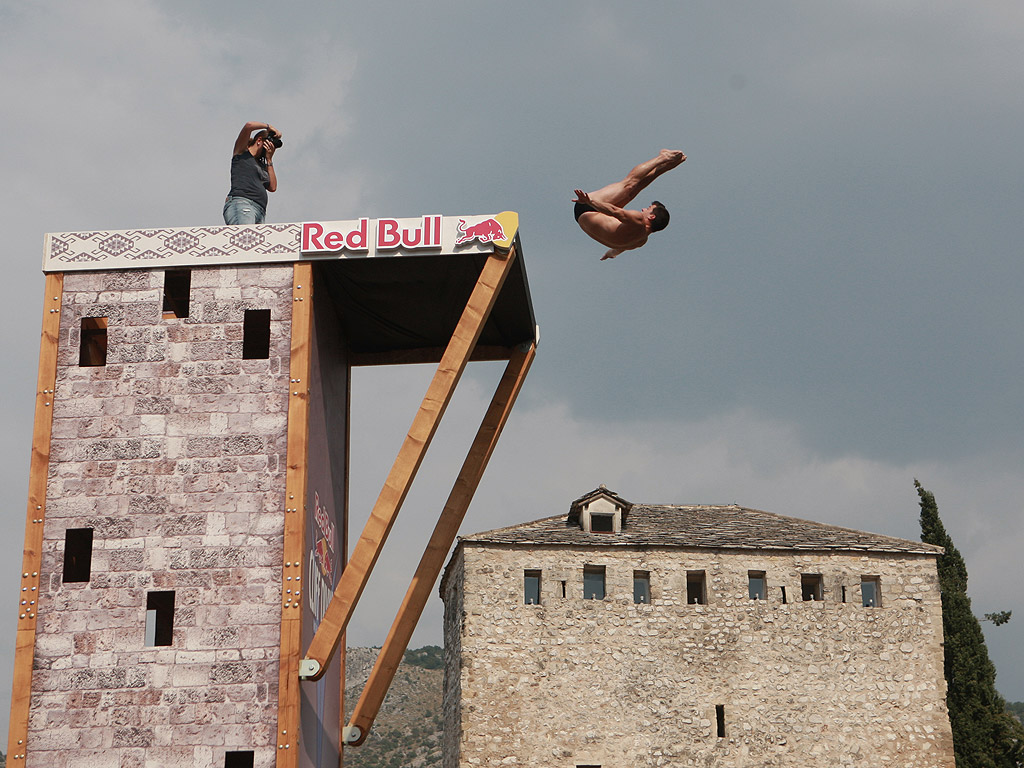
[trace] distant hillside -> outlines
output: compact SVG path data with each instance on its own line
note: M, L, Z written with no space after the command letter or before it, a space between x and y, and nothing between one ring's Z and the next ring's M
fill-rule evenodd
M407 652L370 733L363 745L345 750L344 761L346 768L441 768L443 650L436 646L428 646ZM348 648L346 660L346 707L351 712L366 681L379 649L373 648Z

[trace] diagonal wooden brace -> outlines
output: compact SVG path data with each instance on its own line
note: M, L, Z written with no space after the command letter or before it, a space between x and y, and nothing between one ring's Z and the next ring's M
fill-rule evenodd
M388 690L470 503L535 356L535 345L531 343L514 352L508 363L410 584L405 597L343 735L347 745L359 745L365 740Z
M440 421L474 349L516 256L512 247L506 254L496 250L486 261L475 286L389 474L346 566L299 670L300 679L317 680L325 673L372 571Z

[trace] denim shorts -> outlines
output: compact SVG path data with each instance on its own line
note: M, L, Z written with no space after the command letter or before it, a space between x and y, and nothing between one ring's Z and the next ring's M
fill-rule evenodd
M228 196L225 201L223 212L225 224L231 225L260 224L264 223L265 217L265 212L263 208L249 199L242 197L234 197Z

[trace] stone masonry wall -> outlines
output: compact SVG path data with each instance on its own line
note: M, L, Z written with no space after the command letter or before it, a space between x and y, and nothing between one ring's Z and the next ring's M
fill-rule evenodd
M45 527L27 763L30 768L141 768L145 766L223 767L225 750L254 750L258 768L273 766L275 759L292 266L252 268L195 268L191 274L191 305L188 318L162 318L163 270L70 273L65 276ZM88 583L62 583L66 529L94 528L91 577ZM169 646L146 646L147 592L174 590L173 640ZM108 358L103 367L79 367L80 318L108 316ZM244 309L271 309L270 359L241 359Z
M461 688L461 696L446 698L446 737L459 740L446 767L516 765L538 768L682 766L777 767L836 766L866 768L953 768L952 740L945 704L941 612L934 557L918 555L620 548L520 548L468 542L458 548L446 586L445 601L462 609L446 612L446 644L461 643L461 658L447 663L446 691ZM583 600L583 566L606 566L606 599ZM708 603L686 605L687 571L705 572ZM523 569L541 570L541 605L524 605ZM801 601L801 573L823 575L824 601ZM881 607L861 607L860 576L879 577ZM651 604L633 603L633 570L650 571ZM752 602L747 595L749 570L766 572L768 600ZM723 706L725 736L719 736L716 706ZM788 603L782 604L781 587L786 586Z

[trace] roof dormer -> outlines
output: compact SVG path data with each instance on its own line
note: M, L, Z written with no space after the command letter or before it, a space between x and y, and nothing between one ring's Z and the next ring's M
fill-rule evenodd
M610 490L602 484L599 488L592 491L572 502L567 519L567 525L577 525L585 532L598 534L605 533L619 533L625 524L627 514L633 505Z

